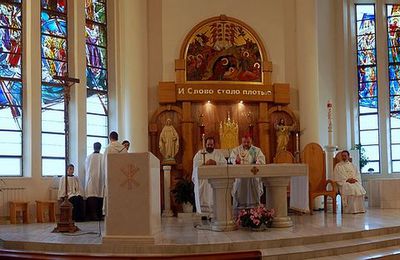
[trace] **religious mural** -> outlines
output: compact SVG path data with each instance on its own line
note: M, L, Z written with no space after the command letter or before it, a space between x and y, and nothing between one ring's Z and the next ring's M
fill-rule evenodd
M252 82L262 82L262 56L258 42L249 30L236 22L223 20L224 21L212 21L200 27L193 33L186 50L186 81L229 81Z

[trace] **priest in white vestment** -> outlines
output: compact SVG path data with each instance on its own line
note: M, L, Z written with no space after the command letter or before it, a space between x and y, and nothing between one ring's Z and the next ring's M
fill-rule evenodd
M194 184L195 199L196 209L197 213L213 213L213 190L207 179L198 179L198 167L203 165L203 154L204 150L202 149L195 154L193 161L193 166L192 181ZM208 137L205 141L205 165L226 165L227 163L225 158L222 152L214 149L215 147L215 139L212 137Z
M100 153L101 147L101 143L97 142L93 144L94 152L87 157L85 163L85 195L87 199L86 202L86 216L88 220L95 221L100 220L102 217L103 193L104 181L104 171L102 170L102 166L103 154Z
M107 174L108 176L107 169L107 162L108 154L113 153L127 153L127 151L126 146L122 145L118 140L118 133L113 131L109 135L109 139L110 143L109 144L106 148L103 157L102 168L103 166L103 172L105 172L105 187L107 184ZM104 216L106 214L107 204L107 191L105 188L104 193L103 208L103 212Z
M258 206L260 202L260 198L263 193L263 186L262 182L260 178L237 178L234 183L232 192L233 200L233 205L234 209L249 208ZM266 162L265 157L260 148L252 145L252 139L251 135L247 134L242 138L242 144L232 150L230 157L231 162L234 164L265 164Z
M342 199L343 209L343 213L365 213L364 198L366 192L362 185L361 178L360 174L358 170L349 160L349 151L342 151L341 153L342 161L336 164L334 171L334 179L337 183Z

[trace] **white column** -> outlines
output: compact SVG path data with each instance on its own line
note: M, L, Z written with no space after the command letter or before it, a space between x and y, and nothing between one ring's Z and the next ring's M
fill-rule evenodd
M231 196L231 192L233 185L234 179L225 179L208 179L208 183L209 182L213 190L213 197L214 203L213 207L214 217L211 224L211 229L214 231L230 231L238 229L233 219L232 213Z
M262 179L264 184L266 185L267 197L267 207L275 209L275 215L272 223L272 227L278 227L276 228L285 227L290 227L294 225L291 219L287 214L288 207L287 206L287 188L290 181L290 177L268 177Z
M119 22L120 38L120 68L121 95L118 100L122 105L120 110L121 116L119 130L121 134L121 139L127 139L131 141L134 152L143 152L148 151L148 64L147 15L147 0L118 0L120 20Z
M170 175L171 169L172 167L168 165L164 165L163 167L164 179L164 209L162 215L164 217L172 217L173 215L173 213L171 209L171 205L170 200L171 202L170 195Z

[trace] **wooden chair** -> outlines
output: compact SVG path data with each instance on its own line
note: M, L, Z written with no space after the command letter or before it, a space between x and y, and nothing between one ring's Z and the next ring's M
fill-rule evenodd
M17 222L17 212L22 212L23 222L24 224L28 224L29 222L29 209L28 202L15 201L11 201L9 202L10 218L10 223L12 224L16 224Z
M333 213L336 214L336 202L337 190L335 182L326 178L326 170L325 153L320 145L316 143L307 144L302 152L301 158L303 163L308 164L309 168L309 196L310 214L313 214L312 206L315 198L319 196L324 196L324 211L327 212L327 197L331 197L333 201ZM327 190L327 184L331 184L332 188L332 191Z

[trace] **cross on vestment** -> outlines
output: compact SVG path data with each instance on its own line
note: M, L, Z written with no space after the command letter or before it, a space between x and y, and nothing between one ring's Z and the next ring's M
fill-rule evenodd
M259 171L259 169L255 166L253 168L252 166L251 172L254 174L252 175L256 175Z
M80 230L74 223L72 219L72 212L73 208L72 204L68 201L68 176L67 171L69 163L69 111L70 91L71 87L75 84L79 83L80 81L79 79L60 76L57 75L52 78L55 80L59 80L63 88L64 100L64 110L65 144L65 196L63 201L60 206L60 217L59 221L53 231L54 232L68 232L70 233L75 232Z

